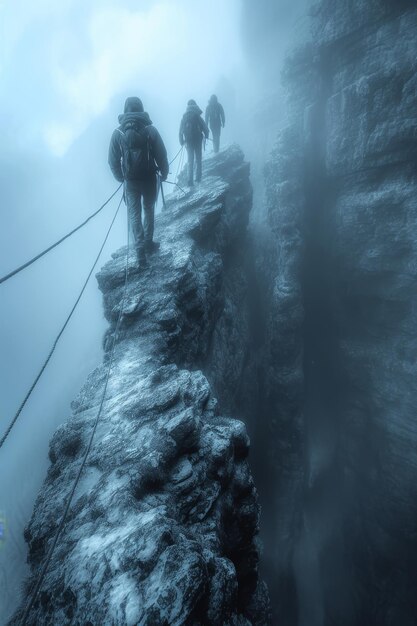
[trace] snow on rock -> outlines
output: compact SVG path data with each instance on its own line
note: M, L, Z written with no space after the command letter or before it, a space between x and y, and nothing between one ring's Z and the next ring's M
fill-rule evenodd
M259 504L248 464L249 440L243 423L222 415L207 378L198 367L210 351L213 332L223 309L222 290L225 263L233 245L245 236L252 196L248 165L236 145L205 161L204 183L184 195L178 191L167 198L166 210L156 219L156 232L162 246L146 270L138 271L133 250L130 255L128 289L106 399L94 442L65 525L28 624L143 625L219 624L244 625L268 623L268 594L258 575L259 551L258 544ZM91 374L73 406L73 413L68 422L57 430L50 444L51 465L26 532L33 583L40 570L56 530L87 445L100 402L115 326L122 300L126 250L118 250L97 276L104 299L104 310L110 326L104 339L104 364Z

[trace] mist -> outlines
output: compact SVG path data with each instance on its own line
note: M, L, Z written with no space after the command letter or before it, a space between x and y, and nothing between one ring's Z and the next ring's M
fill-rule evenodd
M108 144L127 96L138 95L165 142L170 161L179 150L178 127L188 99L194 98L203 110L212 92L217 94L225 109L227 120L222 143L239 142L251 164L254 204L251 217L253 231L265 229L264 167L279 131L287 123L281 73L285 57L289 49L309 40L308 13L310 2L230 0L181 0L167 1L65 0L61 2L18 0L0 5L1 42L0 73L1 116L0 175L1 194L0 275L4 275L52 243L95 211L117 188L107 163ZM22 584L27 573L26 550L23 533L48 467L48 443L55 429L70 416L70 404L88 375L102 360L102 337L108 325L103 316L102 301L93 275L81 302L48 367L0 453L0 511L7 523L8 540L0 548L0 624L6 623L19 603ZM0 333L0 436L4 432L42 364L91 267L120 199L120 194L88 226L22 273L1 286ZM123 204L96 271L126 242L126 212ZM178 161L174 163L168 180L175 181ZM264 509L266 527L268 523L269 508ZM267 480L261 467L257 477ZM253 455L262 456L260 448Z
M0 176L1 188L0 266L2 275L20 265L71 229L99 207L117 187L107 164L108 143L127 95L139 95L164 140L171 160L178 149L178 127L188 99L194 97L203 109L211 93L226 85L239 85L244 68L239 29L239 2L163 2L102 2L74 0L57 3L47 0L34 4L26 0L0 5L0 22L2 27L0 68L1 116ZM88 374L101 361L101 342L105 327L100 296L93 276L81 303L40 382L0 454L0 510L6 518L10 540L0 549L0 569L1 573L0 622L4 623L16 606L25 573L25 546L22 534L46 472L49 440L56 427L70 415L70 403ZM40 368L89 271L117 205L118 197L88 226L42 260L2 286L0 319L1 371L0 414L3 433ZM126 239L126 219L124 203L96 271ZM232 136L233 122L231 116L227 132Z

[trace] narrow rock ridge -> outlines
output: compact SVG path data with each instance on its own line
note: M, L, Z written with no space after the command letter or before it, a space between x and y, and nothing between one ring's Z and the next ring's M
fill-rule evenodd
M261 625L269 623L269 602L266 587L258 578L258 549L259 503L248 463L249 442L244 423L224 416L201 367L211 371L214 378L227 368L227 354L220 369L213 366L219 355L218 324L224 325L227 270L247 237L246 231L252 198L248 166L239 147L233 146L205 161L204 183L184 196L177 191L167 199L166 209L156 219L156 232L162 246L145 271L137 271L133 249L129 257L128 289L106 400L93 445L66 523L28 624L138 625ZM55 433L50 445L51 465L26 532L32 576L27 587L36 579L53 537L90 436L103 388L111 343L122 299L126 250L118 250L97 276L104 298L104 311L110 325L104 339L104 363L90 375L74 404L72 417Z

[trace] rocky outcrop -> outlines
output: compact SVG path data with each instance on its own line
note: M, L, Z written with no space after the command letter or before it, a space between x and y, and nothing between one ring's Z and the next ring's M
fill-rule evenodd
M245 307L235 280L244 277L245 267L238 264L245 241L252 195L248 166L236 145L205 162L205 183L184 196L179 192L171 195L155 226L162 245L146 270L138 272L132 250L128 260L128 284L105 403L91 450L67 520L28 624L145 624L149 625L212 624L246 625L268 623L268 594L258 575L259 549L258 545L259 511L258 498L248 463L249 441L244 424L224 415L204 371L227 402L225 389L239 377L245 356ZM33 582L40 571L89 440L90 433L99 408L116 323L123 300L126 249L120 249L97 276L104 298L104 310L110 326L104 339L104 364L92 373L73 405L73 415L56 433L50 445L51 466L26 533ZM236 355L231 353L240 342Z
M417 547L415 536L417 470L415 408L417 401L415 357L417 329L415 315L416 243L417 75L417 12L414 1L324 0L315 4L313 11L313 43L293 53L283 74L288 91L288 120L266 171L268 219L275 236L276 258L270 272L273 318L283 320L278 328L272 327L271 345L284 346L283 362L271 357L271 375L284 381L282 397L274 400L283 437L295 441L293 434L301 424L301 442L305 442L305 480L301 493L302 525L294 525L290 538L294 549L286 577L295 578L298 600L298 615L285 615L282 624L388 626L414 624L417 611L414 588ZM291 398L295 398L293 419L283 422ZM294 483L294 472L286 482L289 490ZM283 342L282 331L286 324L290 332ZM285 537L285 525L281 525L278 536ZM289 464L294 455L290 446L287 457ZM294 392L302 381L302 394Z

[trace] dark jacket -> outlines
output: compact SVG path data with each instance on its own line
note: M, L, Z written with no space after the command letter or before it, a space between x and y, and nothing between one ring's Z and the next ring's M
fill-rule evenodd
M219 129L222 125L224 128L225 122L225 115L223 107L217 100L212 97L210 100L205 113L205 118L206 124L209 124L211 129Z
M182 146L185 143L196 143L202 140L204 134L207 139L209 136L209 130L207 125L201 116L202 112L198 105L188 105L185 113L182 118L179 133L179 141ZM195 137L187 138L185 133L188 122L196 129Z
M126 122L135 121L142 127L146 127L148 133L150 150L155 163L155 171L159 168L163 181L167 178L169 171L169 167L166 148L160 135L156 128L153 125L147 112L129 112L119 115L118 119L120 126L113 132L110 143L108 161L113 174L117 181L122 182L124 180L121 163L122 155L123 128Z

